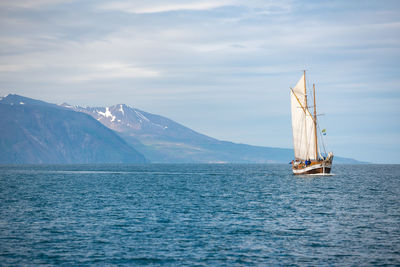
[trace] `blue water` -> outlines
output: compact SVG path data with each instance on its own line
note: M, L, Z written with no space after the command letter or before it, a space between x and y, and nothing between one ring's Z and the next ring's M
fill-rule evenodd
M80 165L58 166L0 166L0 265L106 265L227 266L280 265L376 265L385 264L400 265L400 165L335 165L333 170L334 176L316 177L304 177L292 176L289 165L151 165Z

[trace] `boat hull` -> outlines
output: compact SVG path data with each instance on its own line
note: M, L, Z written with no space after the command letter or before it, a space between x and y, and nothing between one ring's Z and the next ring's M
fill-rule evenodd
M312 165L307 166L303 166L293 167L293 174L298 175L318 174L329 174L331 171L332 163L330 162L322 161L324 162L314 163L310 164Z

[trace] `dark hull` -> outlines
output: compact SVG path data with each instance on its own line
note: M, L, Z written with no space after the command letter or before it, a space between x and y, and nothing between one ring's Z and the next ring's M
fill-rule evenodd
M316 175L320 174L322 175L326 174L330 174L332 165L332 161L333 159L331 156L330 158L323 161L312 161L311 164L307 166L302 163L293 166L292 169L294 174L297 175Z
M326 168L321 167L320 168L314 169L307 171L297 173L293 173L296 175L300 175L315 174L329 174L331 170L331 168L329 167L324 167Z

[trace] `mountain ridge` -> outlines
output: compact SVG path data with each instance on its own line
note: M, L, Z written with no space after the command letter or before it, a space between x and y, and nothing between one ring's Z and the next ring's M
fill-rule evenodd
M16 95L9 95L0 99L0 146L0 164L38 164L105 163L145 163L146 159L114 132L86 114L45 102Z

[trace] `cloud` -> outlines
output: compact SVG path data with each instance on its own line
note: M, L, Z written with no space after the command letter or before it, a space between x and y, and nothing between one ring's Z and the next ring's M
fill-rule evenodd
M283 12L287 12L292 9L291 1L285 0L275 1L277 0L255 0L251 1L229 0L221 0L217 1L201 0L191 1L187 0L183 1L175 0L166 2L164 1L155 1L148 0L146 1L118 1L102 4L98 7L105 10L112 10L136 14L146 14L167 12L180 11L199 11L210 10L218 8L231 6L232 7L243 7L255 10L255 14L270 14Z
M0 64L0 73L5 72L20 72L32 70L37 69L43 67L43 65L35 64Z
M179 11L185 10L183 11L196 10L194 11L214 9L225 6L231 5L234 3L231 1L198 1L194 2L186 1L168 1L168 3L156 1L134 1L124 2L120 1L116 2L108 3L101 5L100 8L110 10L117 10L119 11L137 14L158 13L164 12Z
M63 3L67 3L77 1L75 0L3 0L5 1L0 1L0 8L23 8L27 9L34 8L39 8L45 6L62 4Z
M158 71L146 68L133 66L129 64L117 62L113 62L111 63L104 63L93 65L84 66L85 73L71 77L70 81L75 82L89 81L93 80L116 79L127 78L131 79L138 78L152 78L160 76L162 74Z

